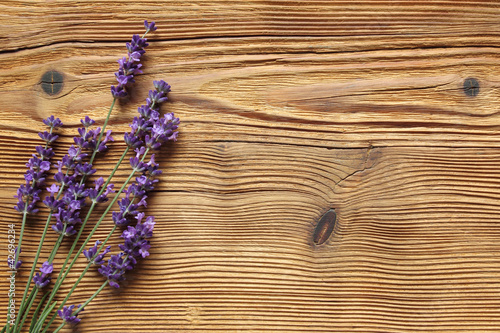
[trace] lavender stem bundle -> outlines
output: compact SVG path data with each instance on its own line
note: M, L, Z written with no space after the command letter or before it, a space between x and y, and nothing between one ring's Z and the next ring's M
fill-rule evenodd
M46 145L36 147L36 152L26 165L25 183L20 186L16 195L18 202L14 208L22 215L21 229L17 245L10 241L9 248L8 265L14 275L24 262L20 259L21 247L26 225L30 217L38 213L37 205L44 188L48 192L42 203L48 208L47 218L21 301L16 304L14 295L9 295L9 306L6 324L0 333L17 333L27 329L29 322L29 332L47 332L56 320L62 321L54 332L58 331L68 324L74 325L80 322L79 313L108 285L117 289L126 278L126 273L135 267L139 259L149 256L150 242L155 223L153 216L147 216L140 210L146 206L148 195L154 188L162 172L152 152L159 149L166 141L177 140L179 120L173 113L160 114L160 105L167 101L170 87L164 80L153 81L154 89L150 90L145 104L138 108L138 114L130 124L131 131L124 135L125 149L107 178L99 177L89 184L89 178L95 178L97 173L93 163L98 154L107 150L110 142L114 141L110 130L105 130L116 100L126 97L137 75L142 73L140 60L148 44L145 36L156 29L155 23L144 21L146 31L142 37L134 35L130 43L126 43L128 56L118 60L119 70L115 74L118 84L111 86L112 102L102 127L94 127L95 121L87 116L83 119L71 146L61 160L51 165L50 159L55 155L50 145L59 138L54 132L63 125L61 120L52 116L42 121L50 129L38 135ZM98 271L104 278L102 285L82 305L67 304L80 282L92 266L99 266ZM89 262L62 301L54 300L67 276L80 257L85 257ZM116 202L120 210L111 212L111 220L115 224L104 240L96 240L90 248L86 247L101 224L106 218ZM130 152L134 152L129 159L131 173L117 191L111 182L115 173ZM55 281L51 279L55 269L54 260L62 245L69 238L72 243ZM50 230L59 235L47 257L39 263L45 237ZM121 233L122 242L116 251L106 243L120 229L124 229ZM96 219L95 224L83 242L79 241L88 222ZM96 218L92 214L96 206L107 202L107 207L101 215ZM46 181L52 166L55 167L54 181L49 187ZM17 314L13 310L19 303ZM35 273L37 265L40 270ZM104 258L110 254L109 260Z

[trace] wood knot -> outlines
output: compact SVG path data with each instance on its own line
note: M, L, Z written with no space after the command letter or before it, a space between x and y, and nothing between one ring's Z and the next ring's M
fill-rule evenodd
M464 92L467 96L471 96L474 97L478 95L479 91L479 83L477 79L473 78L468 78L464 80L463 86Z
M320 245L327 241L334 229L337 219L337 215L334 209L329 209L320 219L314 231L313 240L316 245Z
M49 95L55 95L59 93L62 89L63 85L63 75L60 73L56 71L47 71L47 72L43 74L41 80L41 84L43 91Z

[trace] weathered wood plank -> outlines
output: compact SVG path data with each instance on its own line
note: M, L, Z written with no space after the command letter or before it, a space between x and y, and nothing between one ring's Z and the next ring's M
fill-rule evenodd
M196 141L204 140L221 141L268 142L329 147L408 146L497 146L499 119L496 106L500 102L498 96L499 54L497 48L461 48L418 50L377 51L318 54L313 53L336 42L324 40L288 40L251 38L245 41L219 40L210 45L205 41L153 43L145 65L147 74L138 79L140 87L131 102L114 111L115 122L123 123L135 113L134 106L141 103L153 79L166 78L173 86L171 110L183 115L185 140ZM17 60L11 61L11 54L0 54L0 60L8 64L0 72L2 87L0 103L5 131L14 130L21 136L35 137L39 119L63 109L67 121L74 124L86 112L98 118L104 114L110 103L109 88L116 65L115 60L123 54L123 44L91 46L79 43L17 52ZM59 70L65 77L61 94L50 96L43 92L40 85L41 79L46 70ZM469 77L477 78L480 92L474 97L466 95L463 82ZM293 54L298 42L303 47L299 54ZM101 56L95 58L96 49Z
M500 329L498 318L498 258L500 232L498 228L498 168L500 164L500 151L491 149L468 149L388 148L368 150L336 150L320 148L266 145L250 143L196 144L181 143L172 155L162 157L161 163L170 165L161 186L153 196L148 212L157 216L158 222L152 255L139 269L128 286L119 295L108 290L87 309L93 321L81 324L81 331L142 331L147 324L147 331L296 331L311 332L352 331L375 332L427 331L438 332L447 330L494 331ZM335 233L324 245L315 246L312 239L316 221L332 206L338 214L338 223ZM74 302L81 302L102 281L95 274L93 279L87 279ZM37 221L34 231L30 230L27 243L36 241L41 221ZM2 213L2 221L9 220L14 214L9 210ZM25 251L28 258L34 247L27 246Z
M5 49L13 50L70 41L95 42L129 38L130 34L136 33L137 18L145 18L156 21L163 29L157 33L158 38L176 40L213 37L281 36L326 36L334 38L343 44L342 49L355 47L361 44L363 49L372 47L390 49L396 46L422 44L426 46L459 45L498 45L499 30L497 19L499 4L495 1L357 1L258 1L239 2L229 1L177 1L173 3L163 3L156 1L131 2L127 1L82 1L76 0L44 2L11 0L0 4L2 28L6 32L3 37Z

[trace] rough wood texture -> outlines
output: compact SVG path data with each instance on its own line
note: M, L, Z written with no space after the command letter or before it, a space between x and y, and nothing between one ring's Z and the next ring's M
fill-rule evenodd
M0 151L0 231L21 220L13 209L15 189L22 180L24 165L39 141L40 119L54 113L68 124L56 152L61 158L82 116L89 114L101 123L111 101L109 91L118 58L125 54L124 42L142 29L141 19L155 20L160 29L152 37L144 65L145 73L139 77L131 99L114 109L110 125L119 139L156 78L172 83L171 101L164 108L182 118L180 140L160 153L159 161L166 171L146 210L158 220L151 253L119 292L107 288L83 313L79 332L500 332L500 137L497 132L500 125L500 4L496 1L171 1L0 1ZM332 235L320 246L313 240L317 222L331 208L338 214ZM29 264L44 223L40 217L29 223L22 258ZM48 96L41 87L42 77L50 69L63 74L62 92ZM73 299L74 304L83 302L103 280L93 271ZM124 146L120 139L98 164L103 173L108 172ZM7 308L6 268L0 272L0 309ZM465 94L464 80L475 77L480 89L475 97ZM5 258L7 233L0 235L0 257ZM96 239L112 227L109 218ZM17 278L21 290L25 271ZM116 179L124 181L125 168Z

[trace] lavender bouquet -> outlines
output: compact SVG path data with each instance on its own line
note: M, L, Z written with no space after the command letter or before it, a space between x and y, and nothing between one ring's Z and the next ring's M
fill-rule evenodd
M36 152L26 165L28 169L24 175L25 183L18 188L16 197L19 201L14 208L23 216L17 243L15 225L9 225L9 248L8 263L11 275L7 321L0 333L15 333L23 331L36 332L58 331L68 324L74 325L80 322L79 313L108 285L117 289L125 279L126 273L134 268L138 260L149 255L150 244L149 239L152 235L155 223L153 216L146 217L141 208L146 206L147 197L158 181L156 177L162 173L151 151L158 150L166 141L177 139L179 120L173 113L160 114L160 105L166 101L171 87L163 80L153 81L154 89L150 90L145 104L138 108L138 114L130 124L131 131L124 135L126 147L111 173L105 178L96 176L97 170L92 166L97 155L107 150L110 142L115 141L106 127L116 101L127 96L136 75L142 73L140 60L148 45L146 35L156 30L155 23L144 21L146 31L142 37L134 35L130 43L126 43L128 56L118 60L119 70L115 74L118 84L111 87L112 103L102 127L95 127L95 121L87 117L81 120L82 125L67 152L61 160L56 162L51 161L55 154L51 146L58 138L57 131L63 124L60 119L51 116L42 121L49 129L38 135L46 143L36 147ZM23 236L27 222L37 211L43 190L47 193L42 203L47 207L48 215L29 275L28 281L20 300L15 299L15 278L17 270L22 266L21 253ZM75 305L67 302L91 266L99 266L98 271L103 277L103 284L83 304ZM54 299L78 258L83 256L87 259L88 263L62 301ZM116 202L120 210L111 212L111 218L114 224L106 238L89 244L93 236ZM118 168L130 153L130 174L118 190L111 181ZM47 258L41 256L43 244L47 232L56 232L58 237ZM63 242L70 242L71 246L62 267L54 267L54 259ZM117 250L106 245L109 239L121 230L122 242ZM85 239L81 242L82 234L86 225L96 221ZM96 206L107 204L103 213L95 217L93 213ZM54 169L53 181L46 182L53 167ZM58 270L57 278L51 274Z

